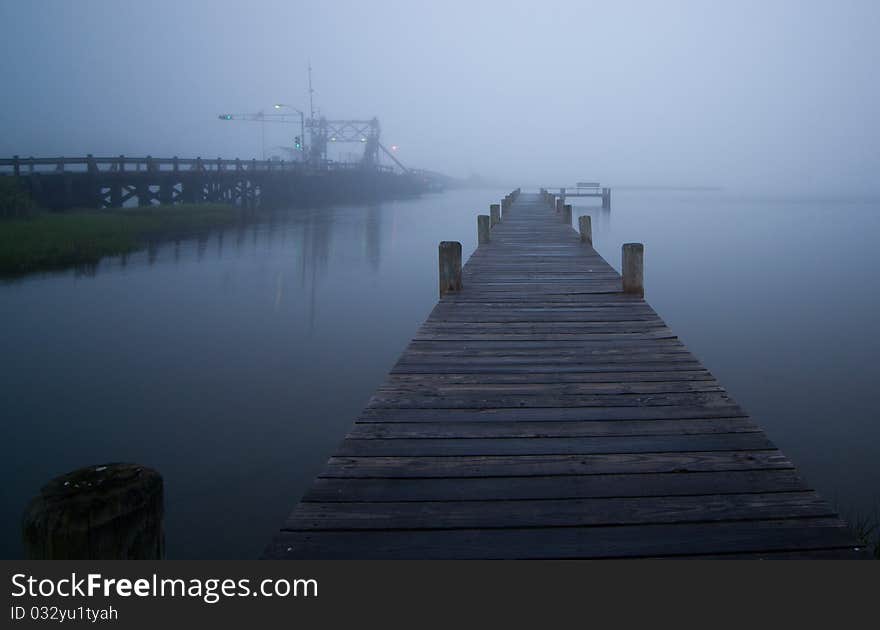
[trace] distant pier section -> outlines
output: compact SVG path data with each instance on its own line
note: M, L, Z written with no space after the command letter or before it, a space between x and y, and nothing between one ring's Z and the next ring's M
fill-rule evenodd
M610 209L611 205L611 187L603 187L599 182L578 182L573 186L546 187L547 189L558 188L559 192L558 197L563 203L567 197L590 197L601 198L603 209Z

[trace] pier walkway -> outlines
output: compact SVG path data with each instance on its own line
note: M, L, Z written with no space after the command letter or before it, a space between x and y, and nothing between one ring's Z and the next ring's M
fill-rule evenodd
M480 245L462 270L462 288L441 299L317 479L266 550L266 558L412 558L859 557L863 554L833 509L799 475L795 468L640 296L621 292L621 276L539 195L520 194L491 231L491 242Z

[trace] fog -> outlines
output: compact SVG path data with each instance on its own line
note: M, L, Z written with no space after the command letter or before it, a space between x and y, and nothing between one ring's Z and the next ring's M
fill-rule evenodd
M589 178L613 185L714 185L759 191L817 194L863 194L876 191L880 151L880 106L876 76L880 6L876 1L562 2L213 1L1 1L0 63L4 96L0 120L1 155L138 155L260 158L262 151L259 123L218 121L218 113L270 110L273 103L286 102L308 111L308 63L312 64L315 107L330 118L380 118L385 144L397 144L404 164L463 176L475 173L516 185L563 184ZM268 153L290 142L298 127L266 125Z

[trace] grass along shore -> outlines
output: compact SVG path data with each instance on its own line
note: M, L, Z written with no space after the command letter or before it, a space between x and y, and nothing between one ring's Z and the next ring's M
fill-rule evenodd
M221 204L181 204L175 205L125 209L72 211L61 213L40 212L27 217L0 219L0 275L18 275L36 271L65 268L71 266L94 264L106 256L125 254L143 248L150 239L202 232L211 228L230 224L238 220L241 212L237 207Z

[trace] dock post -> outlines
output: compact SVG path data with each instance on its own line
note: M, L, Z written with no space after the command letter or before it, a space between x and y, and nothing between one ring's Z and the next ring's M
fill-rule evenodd
M610 209L611 205L611 188L602 188L602 209Z
M150 559L155 560L164 558L163 495L163 480L159 473L149 468L133 464L114 463L83 468L52 479L27 506L22 523L22 539L26 558L59 560Z
M493 227L497 224L501 222L501 204L490 204L490 227Z
M442 241L439 245L439 291L441 297L448 292L460 291L462 287L461 271L462 269L462 248L460 242L450 241Z
M592 241L591 215L581 215L578 220L581 241L592 246L593 240Z
M478 239L478 243L480 245L489 243L490 239L490 215L477 215Z
M560 197L556 196L555 199L554 203L555 205L555 209L557 213L562 213L564 204L564 200Z
M572 204L563 204L563 221L570 227L572 223Z
M635 294L640 296L644 296L644 247L642 243L627 243L622 246L622 285L624 293Z

